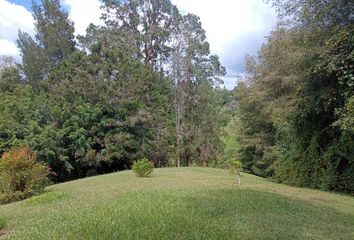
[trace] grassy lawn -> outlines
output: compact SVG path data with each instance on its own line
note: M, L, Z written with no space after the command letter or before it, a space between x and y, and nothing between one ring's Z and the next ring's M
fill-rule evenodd
M170 168L166 169L155 169L153 177L140 179L133 176L132 172L128 171L101 176L50 186L45 194L17 203L0 206L0 228L2 219L6 220L4 239L322 239L354 239L354 198L326 192L291 187L270 182L252 175L242 174L243 185L239 187L235 186L232 177L225 170L205 168Z
M240 123L239 119L237 117L233 117L233 118L230 122L225 128L224 130L227 134L222 139L225 145L224 152L226 157L231 158L232 158L238 155L237 153L238 153L240 147L239 143L237 139L240 134L240 133L237 132L237 125L241 124Z

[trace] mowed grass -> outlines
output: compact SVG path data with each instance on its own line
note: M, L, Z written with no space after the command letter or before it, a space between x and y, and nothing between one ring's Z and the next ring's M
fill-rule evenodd
M129 171L89 178L48 187L47 193L21 202L0 206L0 219L6 219L6 223L4 239L204 239L350 239L354 239L354 198L347 196L319 191L291 187L270 182L252 175L242 174L242 187L235 186L233 177L225 170L206 168L169 168L155 170L152 178L137 178Z
M0 230L4 229L6 226L6 221L2 218L0 218Z

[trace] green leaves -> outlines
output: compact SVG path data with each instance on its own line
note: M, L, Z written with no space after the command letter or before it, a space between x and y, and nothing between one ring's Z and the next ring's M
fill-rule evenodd
M225 122L219 112L221 108L220 98L214 87L225 72L217 56L210 56L209 47L199 17L192 14L182 16L170 0L155 0L105 1L105 26L90 25L85 36L79 36L80 50L75 48L73 23L69 20L67 12L61 8L58 0L43 0L39 3L33 2L33 12L36 30L35 39L26 33L20 32L18 43L21 51L22 63L21 69L11 68L1 69L0 86L1 91L0 98L0 154L14 146L25 144L35 151L40 161L48 163L53 173L52 177L54 181L63 181L130 168L133 162L144 157L153 159L155 166L166 166L175 153L176 138L181 139L181 144L177 147L184 160L185 165L195 163L201 165L214 164L221 156L223 147L220 138L221 127ZM185 72L180 75L177 83L168 69L173 65L172 53L177 54L183 63L174 70ZM177 136L174 104L179 104L182 122L183 136ZM170 45L180 36L180 48ZM174 93L181 96L180 101L174 101Z
M49 73L54 66L66 59L75 51L75 43L73 22L70 21L68 17L68 13L61 8L59 1L55 0L41 0L40 5L36 1L32 1L32 8L36 34L34 39L27 33L19 31L18 39L17 42L21 52L22 62L23 62L22 67L26 79L37 93L45 88L44 84L41 82L47 79Z
M288 21L281 22L268 38L267 42L261 49L257 58L248 59L249 83L238 86L238 94L240 98L239 115L241 122L239 128L241 133L240 138L241 147L239 155L247 170L262 176L269 176L294 185L349 192L353 191L354 182L347 179L353 169L353 152L352 141L347 139L353 138L352 123L353 116L351 104L354 91L352 81L353 71L353 24L348 9L352 9L353 5L347 1L335 0L328 1L324 6L322 1L315 0L310 2L296 1L274 1Z
M148 159L144 158L144 159L136 161L133 163L132 168L133 172L139 177L150 177L152 173L153 169L153 165Z
M15 148L3 154L0 160L0 181L1 179L0 188L0 204L2 204L25 199L31 196L39 194L43 192L45 187L49 182L47 177L48 175L48 170L45 164L37 162L35 155L25 147L18 148Z

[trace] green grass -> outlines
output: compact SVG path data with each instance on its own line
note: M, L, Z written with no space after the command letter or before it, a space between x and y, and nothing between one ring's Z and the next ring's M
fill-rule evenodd
M4 229L6 225L6 223L4 219L2 218L0 218L0 230Z
M236 118L237 114L224 129L224 130L226 134L222 139L225 145L224 151L226 158L228 158L235 159L238 154L239 148L240 150L240 145L238 141L238 138L239 134L237 129L239 128L236 126L240 124L239 118L238 120L237 116Z
M307 189L295 188L275 183L247 174L242 175L243 186L238 187L234 184L233 179L225 170L204 168L155 169L152 178L137 178L129 171L84 179L51 186L45 194L17 203L0 206L0 218L7 219L5 239L322 239L354 239L354 198L342 195Z

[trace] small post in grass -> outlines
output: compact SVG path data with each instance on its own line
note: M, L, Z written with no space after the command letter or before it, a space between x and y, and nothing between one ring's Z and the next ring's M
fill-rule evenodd
M229 169L231 174L236 175L236 183L239 187L241 184L241 174L240 174L242 170L242 165L241 161L237 160L233 160L235 159L229 161Z

